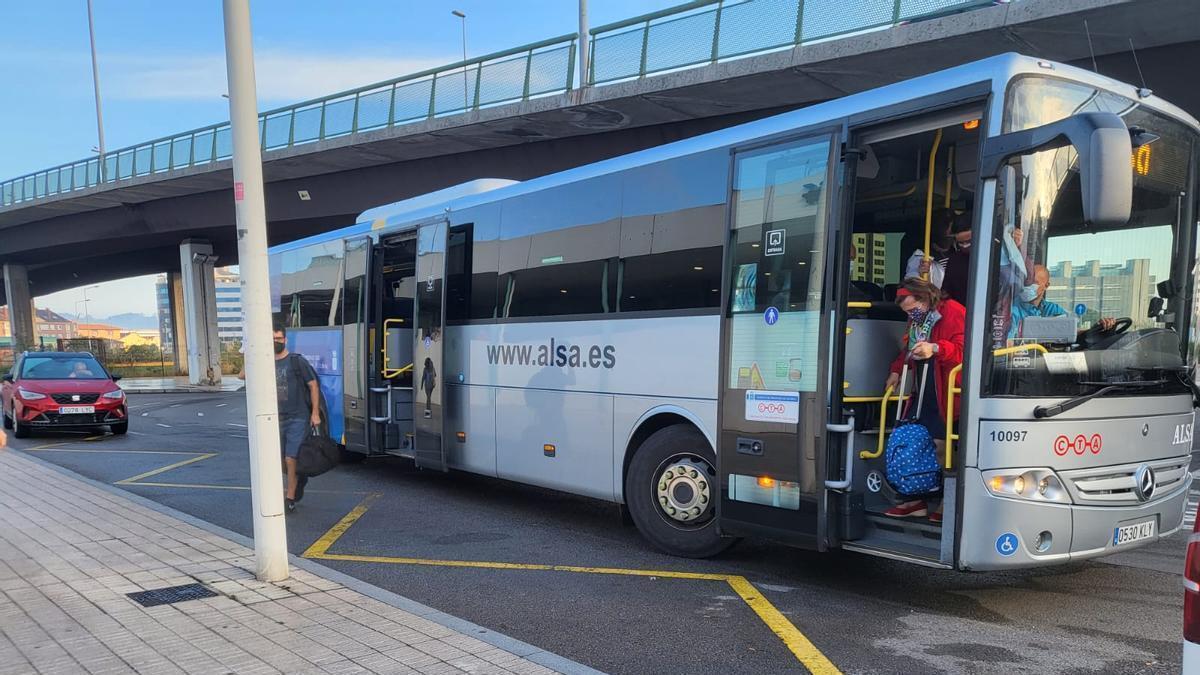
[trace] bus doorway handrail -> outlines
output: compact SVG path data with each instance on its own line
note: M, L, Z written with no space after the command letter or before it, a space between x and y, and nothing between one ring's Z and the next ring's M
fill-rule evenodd
M389 329L392 325L396 325L404 323L404 319L393 319L385 319L383 326L383 358L384 368L381 369L381 374L383 378L388 379L394 378L413 369L414 364L410 363L399 368L387 368L391 361L388 349L389 342L388 337L389 333Z
M949 371L947 386L947 401L944 469L948 470L952 468L953 442L959 440L960 435L953 432L954 410L954 397L962 392L961 387L956 386L955 382L963 367L961 362ZM993 356L1003 356L1031 351L1035 351L1045 354L1050 352L1044 345L1037 343L1031 343L996 349L993 352Z
M880 412L880 424L876 450L872 451L868 450L861 451L859 455L860 459L872 459L880 457L884 451L886 434L887 414L888 401L894 401L898 403L908 398L905 394L898 393L892 397L894 387L888 386L885 390L883 396L879 398L873 397L856 397L856 403L858 398L865 399L861 402L872 402L877 401L881 403Z

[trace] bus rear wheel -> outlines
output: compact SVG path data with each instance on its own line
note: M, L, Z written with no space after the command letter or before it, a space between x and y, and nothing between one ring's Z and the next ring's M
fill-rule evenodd
M719 493L714 454L702 434L692 426L674 425L658 430L648 437L635 453L625 479L625 499L631 517L642 535L658 548L672 555L695 558L711 557L727 549L736 540L718 536L715 519L715 503Z

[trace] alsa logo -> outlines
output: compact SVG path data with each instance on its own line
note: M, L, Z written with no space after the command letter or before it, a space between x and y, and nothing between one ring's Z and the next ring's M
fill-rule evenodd
M1101 434L1093 434L1089 437L1080 434L1072 438L1065 435L1060 435L1054 440L1053 449L1056 455L1060 456L1064 456L1071 452L1081 456L1090 451L1093 454L1099 454L1101 450L1103 441Z
M1173 441L1173 445L1177 445L1184 444L1191 445L1193 441L1193 423L1184 423L1175 425Z

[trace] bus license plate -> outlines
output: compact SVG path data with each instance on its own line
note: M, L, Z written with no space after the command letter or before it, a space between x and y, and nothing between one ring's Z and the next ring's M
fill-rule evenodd
M92 414L96 411L94 406L64 406L59 409L60 414Z
M1154 519L1123 526L1119 526L1114 529L1113 542L1113 546L1120 546L1128 544L1153 537L1155 534L1155 527L1156 521Z

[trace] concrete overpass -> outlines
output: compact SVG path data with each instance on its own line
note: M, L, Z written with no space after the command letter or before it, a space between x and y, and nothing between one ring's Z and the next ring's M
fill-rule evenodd
M274 244L345 225L366 208L480 177L525 179L881 85L1010 50L1090 66L1089 46L1083 23L1087 19L1100 72L1137 83L1138 79L1128 45L1132 38L1150 88L1200 117L1200 101L1190 64L1200 63L1200 4L1192 0L1023 0L907 24L684 69L452 114L270 150L263 155L271 239ZM114 278L181 269L180 241L205 238L223 265L236 262L230 162L226 160L159 172L0 206L0 262L6 265L6 287L21 288L24 272L33 296ZM647 33L658 18L646 19Z

